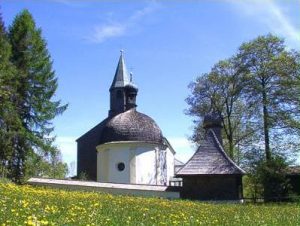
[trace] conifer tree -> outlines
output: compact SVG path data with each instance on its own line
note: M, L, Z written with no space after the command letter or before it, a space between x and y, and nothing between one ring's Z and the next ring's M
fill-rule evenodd
M26 157L31 152L41 152L48 153L55 150L52 144L54 139L50 136L54 128L51 122L57 115L63 113L68 105L62 105L60 101L53 100L57 87L57 79L54 72L50 55L47 49L47 45L41 34L41 29L37 28L33 18L28 10L24 10L16 16L9 30L9 38L12 48L12 54L11 59L17 70L17 81L15 85L16 92L18 96L16 102L18 114L25 132L23 136L19 136L15 144L16 149L14 155L12 168L15 169L13 177L19 182L24 175L25 169Z
M16 112L14 101L16 94L14 89L15 75L15 70L13 64L9 60L11 53L11 47L8 40L7 33L0 13L0 177L6 177L8 172L8 164L13 152L13 140L16 135L21 131L22 131L20 121Z

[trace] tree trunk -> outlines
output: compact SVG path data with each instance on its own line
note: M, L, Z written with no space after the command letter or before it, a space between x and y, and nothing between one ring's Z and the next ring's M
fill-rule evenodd
M234 148L232 135L230 135L229 138L229 154L231 159L234 159L234 155L233 157L234 153Z
M267 105L267 98L266 89L264 81L262 82L263 92L262 90L263 101L263 124L264 134L265 148L266 161L269 161L271 158L270 144L269 137L269 119Z

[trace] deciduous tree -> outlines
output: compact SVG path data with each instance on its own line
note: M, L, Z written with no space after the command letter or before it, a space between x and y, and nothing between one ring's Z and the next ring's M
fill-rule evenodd
M224 130L224 138L226 149L231 158L238 158L237 145L243 143L253 133L253 129L250 123L245 123L249 118L246 110L246 104L242 96L242 92L244 85L244 79L240 77L241 73L234 57L230 59L221 61L214 65L210 72L199 77L198 77L196 81L191 83L190 86L192 93L187 99L187 103L189 104L189 108L187 112L189 115L196 116L195 127L193 138L193 140L197 142L203 137L202 120L206 114L212 111L218 113L222 119Z
M238 57L240 62L239 66L245 77L249 79L244 91L247 97L247 103L253 106L256 105L258 110L253 112L252 116L256 118L256 122L262 125L262 133L264 137L264 147L266 160L270 160L272 152L272 137L276 137L279 133L284 139L284 136L299 136L299 122L300 117L299 98L300 94L299 83L299 53L287 50L284 40L270 34L265 36L261 36L249 42L242 44L238 52Z

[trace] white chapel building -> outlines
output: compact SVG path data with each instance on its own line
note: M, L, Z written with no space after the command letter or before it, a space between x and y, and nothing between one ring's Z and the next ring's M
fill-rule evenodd
M77 165L78 175L84 174L91 180L95 180L101 182L134 184L161 185L168 185L170 180L174 175L174 160L175 151L163 134L159 127L153 119L147 115L137 111L136 99L138 92L138 88L132 81L132 75L129 76L125 65L123 53L122 51L118 64L113 81L110 88L110 108L108 117L86 133L77 139Z

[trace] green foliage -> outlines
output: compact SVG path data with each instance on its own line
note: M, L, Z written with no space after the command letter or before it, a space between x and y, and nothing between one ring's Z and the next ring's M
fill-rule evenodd
M68 169L67 164L62 162L61 156L59 151L55 151L47 155L40 153L38 154L34 152L30 153L27 158L26 161L26 178L35 177L53 178L60 179L64 179L68 173Z
M258 149L254 149L245 154L247 159L244 163L244 167L247 171L247 177L246 175L243 181L244 183L244 195L246 198L250 198L256 201L259 199L264 198L265 202L272 201L291 201L290 197L292 188L287 177L289 163L286 158L277 154L273 154L270 160L266 161L262 151Z
M21 110L19 112L25 127L32 136L28 137L32 145L38 148L42 148L47 151L51 150L51 145L52 140L44 138L47 136L53 131L53 127L50 121L56 116L61 113L66 109L66 105L61 105L60 101L53 101L52 99L57 88L57 80L54 72L52 69L52 63L49 52L46 47L46 42L41 36L41 30L37 28L31 15L26 9L16 16L16 17L10 29L9 35L12 47L12 61L16 66L18 70L18 78L19 82L17 86L17 90L20 94L20 98L19 102Z
M0 19L0 98L1 103L0 108L0 171L1 175L11 178L16 182L22 183L26 176L26 164L30 167L31 162L37 162L37 156L55 156L57 151L53 143L54 139L51 135L53 128L52 121L57 115L62 113L68 107L65 105L61 105L60 101L53 100L57 87L57 79L53 70L51 58L45 41L41 35L41 29L36 28L34 20L28 10L24 10L16 16L7 35L1 16ZM65 166L61 163L57 165L56 168L60 168L59 173L51 173L62 177L60 172L64 171ZM31 172L32 169L28 169L27 172ZM46 168L41 166L41 169Z
M9 178L3 177L0 176L0 182L1 184L5 184L12 183L11 180L7 179Z
M224 131L223 136L225 149L231 158L242 162L244 154L254 149L257 144L265 145L263 151L267 160L271 159L271 150L273 150L274 154L279 153L287 155L291 158L295 157L294 153L300 151L299 127L300 119L300 78L300 56L299 52L292 50L287 50L283 40L270 34L265 36L260 36L253 40L242 44L236 55L226 60L220 61L212 67L211 71L197 78L196 81L190 84L191 94L187 99L189 107L187 114L195 117L195 127L192 139L197 142L203 137L202 121L205 114L213 111L222 116Z
M223 135L224 147L230 157L243 166L248 174L244 180L245 184L245 195L254 199L264 196L267 201L274 198L280 200L288 194L288 183L282 169L289 164L277 156L284 156L287 160L295 159L295 153L300 152L300 124L300 53L296 51L287 49L283 40L271 34L264 36L260 36L255 39L241 45L236 55L226 60L220 61L212 67L211 71L199 77L189 85L192 93L187 99L189 106L187 114L195 117L195 127L192 139L198 143L203 136L202 120L207 113L213 111L222 116L224 131Z
M268 161L263 161L258 165L257 172L258 179L260 180L264 187L264 195L265 201L286 201L291 187L289 183L289 181L286 177L287 167L288 167L287 163L282 157L278 156L274 156Z
M258 202L258 201L263 199L263 195L264 195L263 191L263 186L261 182L258 177L254 174L247 174L247 175L243 177L243 194L246 200L250 199L251 200L254 202Z
M10 62L11 52L11 47L9 43L6 30L0 13L0 104L1 102L0 109L0 176L6 177L8 173L9 160L13 154L13 141L16 136L22 133L22 126L15 109L16 109L14 102L17 96L14 84L15 79L16 75L16 71L14 65Z
M249 198L256 202L261 199L263 199L263 184L258 175L258 170L257 170L260 164L264 161L264 157L262 153L263 153L261 149L257 149L253 148L254 149L249 149L245 154L242 164L243 168L247 171L247 175L244 176L243 181L244 196L245 198Z
M84 172L80 172L79 176L78 174L78 179L83 181L87 181L88 179L88 175Z
M202 127L202 120L206 114L213 111L221 115L224 130L223 137L225 148L231 158L238 160L240 145L247 142L248 138L253 134L254 128L252 124L248 123L250 119L249 111L246 110L247 104L243 98L243 93L242 92L245 85L245 79L240 72L240 70L236 57L229 58L231 59L220 61L214 65L210 72L197 78L197 80L189 85L192 93L186 100L189 105L188 114L196 117L193 139L195 142L199 142L204 135L204 131Z
M299 86L299 69L300 57L298 52L287 50L283 40L270 34L265 36L260 36L253 40L242 44L238 52L237 57L240 63L239 66L243 75L247 78L247 83L243 92L246 96L247 102L250 106L254 106L257 110L252 112L252 116L256 119L257 123L262 125L261 131L264 136L265 153L267 161L271 159L272 137L279 133L293 135L299 135L299 117L300 113L299 102L300 91Z

